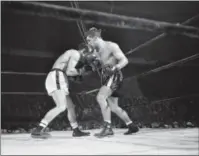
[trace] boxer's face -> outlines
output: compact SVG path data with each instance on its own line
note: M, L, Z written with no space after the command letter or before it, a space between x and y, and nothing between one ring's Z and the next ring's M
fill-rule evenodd
M94 53L94 48L92 46L88 45L86 45L88 46L84 48L79 52L83 54L81 55L85 55Z
M96 46L97 40L97 36L87 36L86 41L87 39L88 44L94 47Z

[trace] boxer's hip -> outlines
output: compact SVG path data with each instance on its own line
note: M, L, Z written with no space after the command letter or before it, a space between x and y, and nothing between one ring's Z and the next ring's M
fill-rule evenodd
M102 85L105 85L109 87L114 91L120 88L122 84L123 80L123 74L121 70L119 70L115 72L111 75L108 74L110 73L108 73L106 68L103 68L101 71L101 81ZM109 68L111 67L106 67Z
M47 76L45 83L46 88L48 92L53 92L51 91L63 89L64 90L68 90L69 86L68 81L68 79L64 71L58 68L54 68L52 69L51 69Z

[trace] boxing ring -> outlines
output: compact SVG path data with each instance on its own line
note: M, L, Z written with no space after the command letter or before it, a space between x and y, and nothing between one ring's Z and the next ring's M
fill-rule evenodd
M91 136L87 137L79 138L75 138L71 137L71 131L63 132L62 131L56 132L57 131L52 132L52 138L45 140L35 140L31 138L29 134L15 134L3 135L1 139L1 154L12 155L80 155L78 154L85 155L198 155L199 151L198 150L198 131L197 127L192 129L142 129L136 134L129 136L124 136L123 134L125 130L123 129L115 129L115 136L107 138L98 139L92 135L100 130L91 130Z
M71 137L72 131L55 131L51 132L52 138L45 140L35 140L30 138L30 134L3 134L1 137L1 154L12 155L68 155L72 154L76 155L80 154L85 155L139 155L165 155L169 154L184 155L198 155L199 151L198 128L189 128L183 129L179 128L175 129L159 129L143 128L136 134L129 136L124 136L123 134L126 129L114 128L115 133L114 137L98 139L92 135L100 129L91 129L91 136L82 138L75 138ZM193 17L180 24L179 23L175 24L140 18L130 17L93 11L80 9L80 8L57 6L57 5L35 2L8 2L5 6L17 12L46 17L50 17L62 20L77 21L75 22L82 21L89 24L96 23L100 25L120 28L125 29L131 29L160 32L161 34L136 47L125 53L127 56L167 35L182 35L192 39L199 40L199 28L191 26L187 26L188 23L193 20L199 19L199 14ZM142 77L174 67L199 58L199 53L196 52L196 54L156 68L131 77L126 78L126 80ZM2 71L1 74L14 75L44 76L48 73ZM43 92L2 92L1 95L47 95ZM165 101L171 101L184 97L172 97L174 98L163 99L150 102L156 104ZM84 94L93 96L98 90L98 88L90 91L84 91L78 94ZM81 29L81 23L77 26Z

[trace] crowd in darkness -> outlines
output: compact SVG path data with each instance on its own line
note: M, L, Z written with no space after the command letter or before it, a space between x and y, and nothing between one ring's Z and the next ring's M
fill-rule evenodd
M197 100L191 99L187 100L170 102L171 101L163 101L159 103L152 103L144 97L133 97L131 98L122 98L118 101L120 106L127 111L131 119L141 128L167 128L190 127L194 127L198 125L197 111L195 114L194 112ZM53 100L46 96L29 96L13 95L11 99L9 95L4 95L2 99L2 132L8 132L6 131L12 132L19 131L28 132L38 123L40 119L48 110L54 106ZM85 129L90 129L99 128L103 120L102 119L100 108L95 99L95 95L76 95L72 97L76 105L77 118L79 122L80 128ZM49 126L49 130L71 130L67 117L67 111L65 111L56 118ZM117 117L116 115L112 114L112 123L113 127L118 128L125 128L125 125L122 120Z

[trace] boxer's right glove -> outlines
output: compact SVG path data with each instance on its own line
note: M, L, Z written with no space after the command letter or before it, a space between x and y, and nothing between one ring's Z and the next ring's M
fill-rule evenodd
M97 60L97 56L95 54L91 53L92 54L87 54L84 56L85 64L90 65L96 60Z

